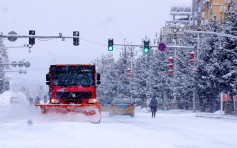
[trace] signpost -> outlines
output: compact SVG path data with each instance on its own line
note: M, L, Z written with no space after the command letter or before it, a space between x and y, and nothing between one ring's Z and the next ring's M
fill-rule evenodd
M166 44L164 43L159 43L158 45L158 49L161 51L165 51L166 47Z

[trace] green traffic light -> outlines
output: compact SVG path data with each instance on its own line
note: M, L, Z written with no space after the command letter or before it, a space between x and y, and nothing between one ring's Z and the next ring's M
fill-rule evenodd
M149 51L149 49L148 48L144 48L144 53L148 53Z
M108 50L111 51L113 51L113 47L111 46L109 46Z

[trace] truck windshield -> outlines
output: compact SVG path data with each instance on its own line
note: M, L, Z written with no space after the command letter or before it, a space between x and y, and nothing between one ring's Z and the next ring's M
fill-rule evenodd
M90 86L94 85L94 74L92 73L58 73L54 75L53 84L56 86Z

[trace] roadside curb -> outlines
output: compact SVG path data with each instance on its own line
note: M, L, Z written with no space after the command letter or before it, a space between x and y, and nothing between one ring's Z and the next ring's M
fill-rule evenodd
M220 119L235 120L237 120L237 116L231 115L217 114L196 114L195 117L207 118Z

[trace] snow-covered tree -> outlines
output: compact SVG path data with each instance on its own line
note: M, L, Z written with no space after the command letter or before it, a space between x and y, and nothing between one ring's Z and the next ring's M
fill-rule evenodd
M0 93L4 93L3 92L10 89L9 83L9 79L7 78L6 78L4 70L6 68L8 68L8 66L4 65L0 65ZM9 63L9 61L8 57L7 50L4 45L2 38L0 38L0 63Z
M215 35L202 35L203 38L201 46L202 51L201 51L198 70L197 71L198 76L197 80L198 84L198 94L200 101L201 109L204 111L215 111L219 106L218 104L220 92L225 92L225 93L229 92L231 94L236 94L236 69L234 64L234 60L236 60L237 56L236 39L227 37L222 37ZM223 33L232 35L237 36L237 15L236 10L234 10L228 14L222 24L217 25L212 21L208 28L208 31L218 31Z
M121 51L120 56L118 60L118 62L117 60L114 66L115 74L115 78L114 78L116 82L117 86L117 95L122 94L126 94L124 95L130 96L130 91L129 80L128 82L126 75L128 67L129 69L130 67L130 62L129 57L127 53L128 49L127 48L123 48L122 53Z

